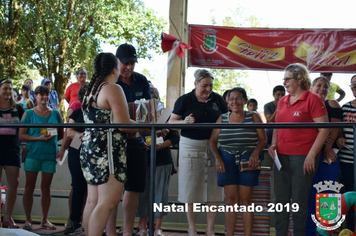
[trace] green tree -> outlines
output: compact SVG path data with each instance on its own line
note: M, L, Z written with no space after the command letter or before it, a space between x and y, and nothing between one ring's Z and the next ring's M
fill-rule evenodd
M18 41L20 30L20 24L24 11L24 7L27 3L27 1L5 0L0 0L0 78L19 78L24 71L24 67L20 65L25 64L20 49L20 44L19 46Z
M252 95L252 89L247 85L246 80L248 77L248 73L240 70L230 69L212 69L211 71L215 79L214 82L214 91L215 91L222 95L225 91L231 89L235 87L243 87L246 91L248 95ZM229 27L256 27L260 25L260 20L255 17L250 15L248 11L242 7L238 7L235 9L231 9L226 17L222 21L221 25ZM217 25L217 20L214 14L214 10L210 10L212 24Z
M147 79L152 82L153 77L148 69L143 69L141 73L146 76Z
M96 1L80 0L68 0L46 1L36 0L32 1L21 1L22 11L19 20L19 28L17 42L18 47L8 53L13 56L20 51L22 55L26 60L26 65L32 69L37 69L42 77L51 78L54 74L54 88L58 92L62 114L63 110L64 92L74 70L80 66L85 67L90 73L92 70L92 63L94 58L100 50L100 43L107 43L115 45L125 42L130 42L137 46L137 54L143 58L150 58L149 49L159 52L160 40L160 34L163 30L165 23L162 19L155 16L152 10L146 8L140 0L100 0ZM11 0L6 0L0 3L6 3L9 11L15 9L14 4L10 4Z
M248 95L252 92L251 88L247 85L246 80L248 76L248 73L235 70L212 69L211 71L214 77L214 91L220 94L221 95L227 90L229 90L235 87L243 87L246 91Z

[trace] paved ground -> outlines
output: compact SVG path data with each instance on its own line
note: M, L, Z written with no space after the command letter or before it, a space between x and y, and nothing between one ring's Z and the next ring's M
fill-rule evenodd
M57 228L56 230L51 230L41 229L39 224L33 224L33 230L31 231L32 233L44 236L45 235L64 235L65 227L62 225L57 225L56 224ZM166 236L187 236L187 233L183 232L177 232L165 231L164 234ZM26 231L22 229L19 230L11 230L13 234L14 233L16 232L15 236L16 235L22 235L26 233ZM75 236L85 236L85 235L84 231L82 234L78 234ZM18 223L18 225L22 228L22 226L25 224L21 223ZM0 235L3 236L3 231ZM5 232L5 234L4 236L7 234Z

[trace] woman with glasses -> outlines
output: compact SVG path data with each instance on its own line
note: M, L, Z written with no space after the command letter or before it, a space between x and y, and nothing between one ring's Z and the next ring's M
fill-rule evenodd
M20 162L20 143L18 135L18 128L4 127L0 129L0 186L1 184L2 170L4 169L6 173L7 187L6 197L5 212L2 224L2 228L19 228L12 218L12 214L15 204L17 196L17 190L19 182L19 174L21 165ZM20 120L24 112L24 110L21 104L17 104L12 95L12 81L7 79L2 79L0 82L0 123L20 123Z
M337 144L340 148L339 154L340 160L341 173L343 178L344 190L345 192L350 191L355 191L354 186L354 176L353 178L355 172L353 167L354 163L354 151L353 147L354 143L354 139L353 128L343 128L343 135L337 140ZM347 103L342 106L343 116L343 122L356 123L356 99L355 99ZM355 216L354 218L355 213L352 206L348 212L347 223L347 228L353 231L355 230ZM351 76L351 82L350 87L354 97L356 98L356 75Z
M226 205L234 206L236 204L240 206L247 206L251 205L253 188L258 185L258 179L260 171L258 169L260 159L259 156L266 145L266 135L264 129L238 128L232 129L214 129L209 142L210 149L214 156L216 161L216 167L218 174L218 185L224 187ZM255 123L262 123L260 116L256 112L250 111L244 111L244 107L247 102L247 95L245 90L239 86L230 90L228 97L228 104L231 110L227 113L222 114L218 119L216 123L244 123L248 124ZM226 211L225 214L226 235L230 236L234 235L235 224L237 213ZM243 212L242 217L245 235L252 235L254 212ZM240 161L248 161L248 165L252 170L240 172L241 165ZM220 145L218 149L218 142Z
M197 235L195 224L197 213L193 211L193 203L205 203L210 206L214 205L223 200L223 195L222 188L217 185L217 176L215 166L215 161L209 149L209 141L212 129L183 129L181 131L181 136L179 144L178 201L188 203L188 210L187 214L189 229L188 228L189 236ZM212 92L213 86L213 77L211 73L204 69L199 69L194 72L195 82L194 81L195 89L189 93L179 97L175 104L169 123L179 123L188 125L192 123L215 123L219 116L227 111L226 103L221 96L216 93ZM213 236L216 212L207 212L207 227L206 236Z
M289 129L274 129L271 146L268 150L270 156L275 159L277 151L282 168L279 170L274 166L275 186L275 202L283 205L290 204L290 201L299 205L299 211L293 213L294 236L304 236L308 211L308 199L313 177L319 162L319 153L321 148L324 144L330 129L323 128L315 129L305 128ZM283 84L289 94L281 98L277 110L277 114L275 119L276 123L326 122L328 122L327 111L323 100L317 95L309 91L311 84L308 69L302 64L297 63L286 66ZM289 213L284 207L282 212L275 212L275 222L276 236L283 236L287 235L289 223Z
M315 195L317 192L313 185L325 180L330 181L335 181L338 179L340 171L340 161L338 157L336 147L337 149L336 141L340 128L332 128L328 136L327 140L323 146L321 151L320 156L319 166L315 174L309 196L309 202L308 206L309 208L308 219L305 234L307 236L316 236L316 226L314 222L311 217L311 213L315 215ZM327 96L329 91L330 85L330 81L326 77L322 76L313 80L311 89L310 90L311 92L316 94L322 98L325 104L325 106L328 112L328 116L329 122L341 122L342 118L342 111L340 106L336 99L327 100Z
M76 70L77 82L70 84L66 90L64 97L67 102L68 102L70 106L73 102L78 101L77 94L80 88L81 84L82 84L87 81L86 80L87 76L87 72L83 67L79 67L77 71Z

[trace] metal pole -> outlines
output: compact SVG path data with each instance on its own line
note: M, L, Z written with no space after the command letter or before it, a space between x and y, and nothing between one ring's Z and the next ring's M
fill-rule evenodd
M149 172L150 176L149 187L149 236L154 236L154 215L153 208L155 193L154 194L155 186L155 182L156 162L156 129L152 126L151 133L151 138L150 159L150 168Z

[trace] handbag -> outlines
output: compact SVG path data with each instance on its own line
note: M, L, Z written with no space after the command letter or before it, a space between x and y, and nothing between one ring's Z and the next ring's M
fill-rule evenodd
M28 150L25 146L22 150L21 157L21 162L24 163L29 149L33 147L32 146L35 144L33 142L32 144L29 148ZM46 121L46 123L47 123L52 113L51 111L51 113L48 117Z
M21 155L21 161L23 164L26 158L27 152L28 154L28 150L25 146L22 150Z

